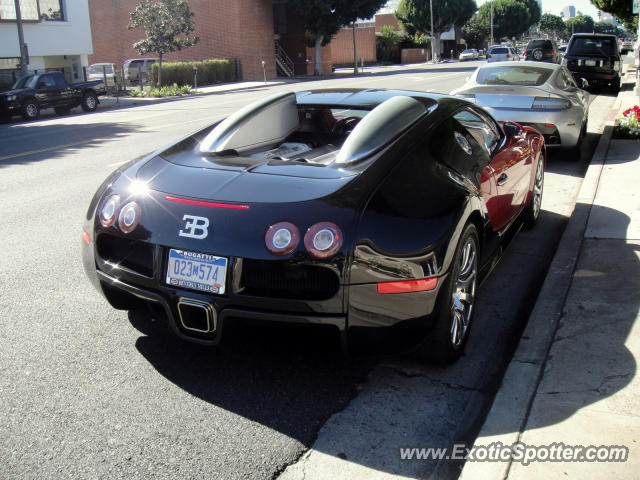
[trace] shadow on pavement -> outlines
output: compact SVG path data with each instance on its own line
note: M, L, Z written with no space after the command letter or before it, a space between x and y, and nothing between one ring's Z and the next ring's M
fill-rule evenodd
M210 349L182 342L175 337L163 321L144 311L133 311L128 314L132 325L144 334L135 341L137 350L159 373L179 387L205 401L295 438L307 446L312 445L319 429L332 413L342 410L356 395L360 384L367 382L362 388L373 391L362 400L373 411L367 416L366 425L341 425L338 436L330 446L315 445L324 453L380 471L420 478L430 475L438 465L434 461L404 462L397 457L397 446L445 446L457 442L473 442L523 330L567 221L566 217L543 210L537 228L520 233L506 251L504 257L480 289L474 325L465 355L455 364L446 368L417 364L408 355L400 355L383 360L372 379L366 377L377 360L372 358L359 358L349 365L343 363L336 332L313 329L240 327L220 348ZM437 472L444 478L456 478L459 465L451 463ZM379 431L377 448L369 443L373 440L362 431ZM394 423L398 418L407 423L406 429ZM391 410L385 413L387 401Z
M337 331L309 328L266 327L261 325L225 325L225 341L217 348L204 347L179 340L168 328L164 320L156 320L147 310L129 311L129 318L133 326L147 335L137 338L136 348L163 376L190 393L210 403L295 438L308 447L312 444L318 430L331 415L345 407L356 394L356 385L364 382L371 365L371 361L357 361L351 364L346 363L339 348Z
M607 218L609 238L585 238L573 276L571 285L545 367L545 372L526 426L527 432L564 422L582 410L599 402L598 411L628 412L628 406L636 401L635 391L622 392L637 374L637 362L626 344L640 310L640 244L624 240L630 220L628 216L611 208L578 204L575 209L591 207L591 217ZM501 431L498 425L487 425L486 435L495 435L512 432Z
M0 154L0 168L18 164L30 164L49 159L61 157L72 151L87 150L97 147L108 141L138 132L140 127L131 124L109 123L75 124L40 124L36 125L26 123L10 125L4 128L0 125L0 144L5 144ZM7 147L3 139L11 137L11 147Z

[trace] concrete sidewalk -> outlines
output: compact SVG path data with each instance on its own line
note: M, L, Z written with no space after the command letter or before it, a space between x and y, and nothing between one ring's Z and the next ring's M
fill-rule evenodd
M628 72L626 89L619 94L616 105L584 179L578 200L525 331L506 373L488 416L474 445L480 448L499 444L510 446L518 442L531 447L555 445L555 456L560 446L621 446L628 449L628 460L624 462L543 461L543 457L527 465L517 461L467 462L460 478L464 480L489 479L494 480L511 479L566 478L595 479L605 478L640 479L640 381L637 372L640 355L640 324L635 323L640 314L640 161L640 140L610 140L615 114L640 103L634 84L636 72Z

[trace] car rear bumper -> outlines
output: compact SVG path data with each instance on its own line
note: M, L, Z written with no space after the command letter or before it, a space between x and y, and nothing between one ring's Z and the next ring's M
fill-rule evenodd
M586 79L589 84L607 84L613 81L617 78L619 78L619 72L615 71L609 72L597 72L585 70L579 71L570 71L575 80L578 81L582 78Z
M115 289L132 297L131 307L135 307L135 299L141 301L141 306L146 302L151 302L160 306L174 333L179 337L185 340L206 345L216 345L221 341L224 324L235 319L247 319L265 322L284 323L306 325L327 325L336 327L341 333L346 331L346 319L344 315L299 314L234 307L226 307L218 309L214 300L209 297L191 292L183 292L173 301L165 295L128 284L96 269L96 275L102 291L109 301L112 294L108 289ZM189 318L183 310L185 302L193 306L199 306L195 309L202 311ZM208 320L207 331L200 327L206 325ZM207 308L211 313L207 320ZM202 314L202 318L197 317Z
M580 108L574 107L564 110L548 111L514 110L483 107L487 110L499 121L514 121L521 124L535 128L542 133L545 138L545 142L548 147L572 147L576 145L579 137L584 118L583 112ZM544 128L538 128L539 124Z
M446 277L441 277L435 290L395 294L381 294L377 292L377 284L341 285L331 298L308 299L278 298L239 290L243 281L242 259L230 259L227 279L228 289L223 296L179 288L163 282L164 264L162 247L155 247L154 260L154 271L141 275L126 266L126 262L105 261L96 251L93 240L89 245L83 244L83 262L85 271L92 283L114 308L128 310L147 307L151 304L159 307L175 334L183 339L206 345L216 345L221 341L224 325L237 320L251 320L276 324L321 325L335 327L345 340L348 329L358 337L363 330L380 330L383 340L389 329L403 330L406 326L412 331L407 340L409 344L418 337L414 332L418 329L424 333L430 324L430 316L435 307L438 292Z

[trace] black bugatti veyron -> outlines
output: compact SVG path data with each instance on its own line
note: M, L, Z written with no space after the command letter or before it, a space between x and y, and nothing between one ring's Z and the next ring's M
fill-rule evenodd
M332 325L347 345L363 334L407 331L419 354L444 363L457 359L463 348L471 325L478 283L494 264L507 233L523 223L531 228L539 217L546 154L542 136L533 129L510 122L499 123L479 107L458 98L412 91L344 89L278 93L252 104L213 125L117 170L101 185L90 204L83 227L83 260L88 277L114 308L126 309L155 304L180 337L206 344L216 344L222 339L224 326L235 319Z

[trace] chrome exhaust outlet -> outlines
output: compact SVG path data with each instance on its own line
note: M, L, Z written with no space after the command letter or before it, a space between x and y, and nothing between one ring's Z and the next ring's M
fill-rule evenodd
M217 316L216 312L212 305L206 302L185 298L180 298L177 305L180 321L184 329L190 331L200 333L210 333L216 331Z

